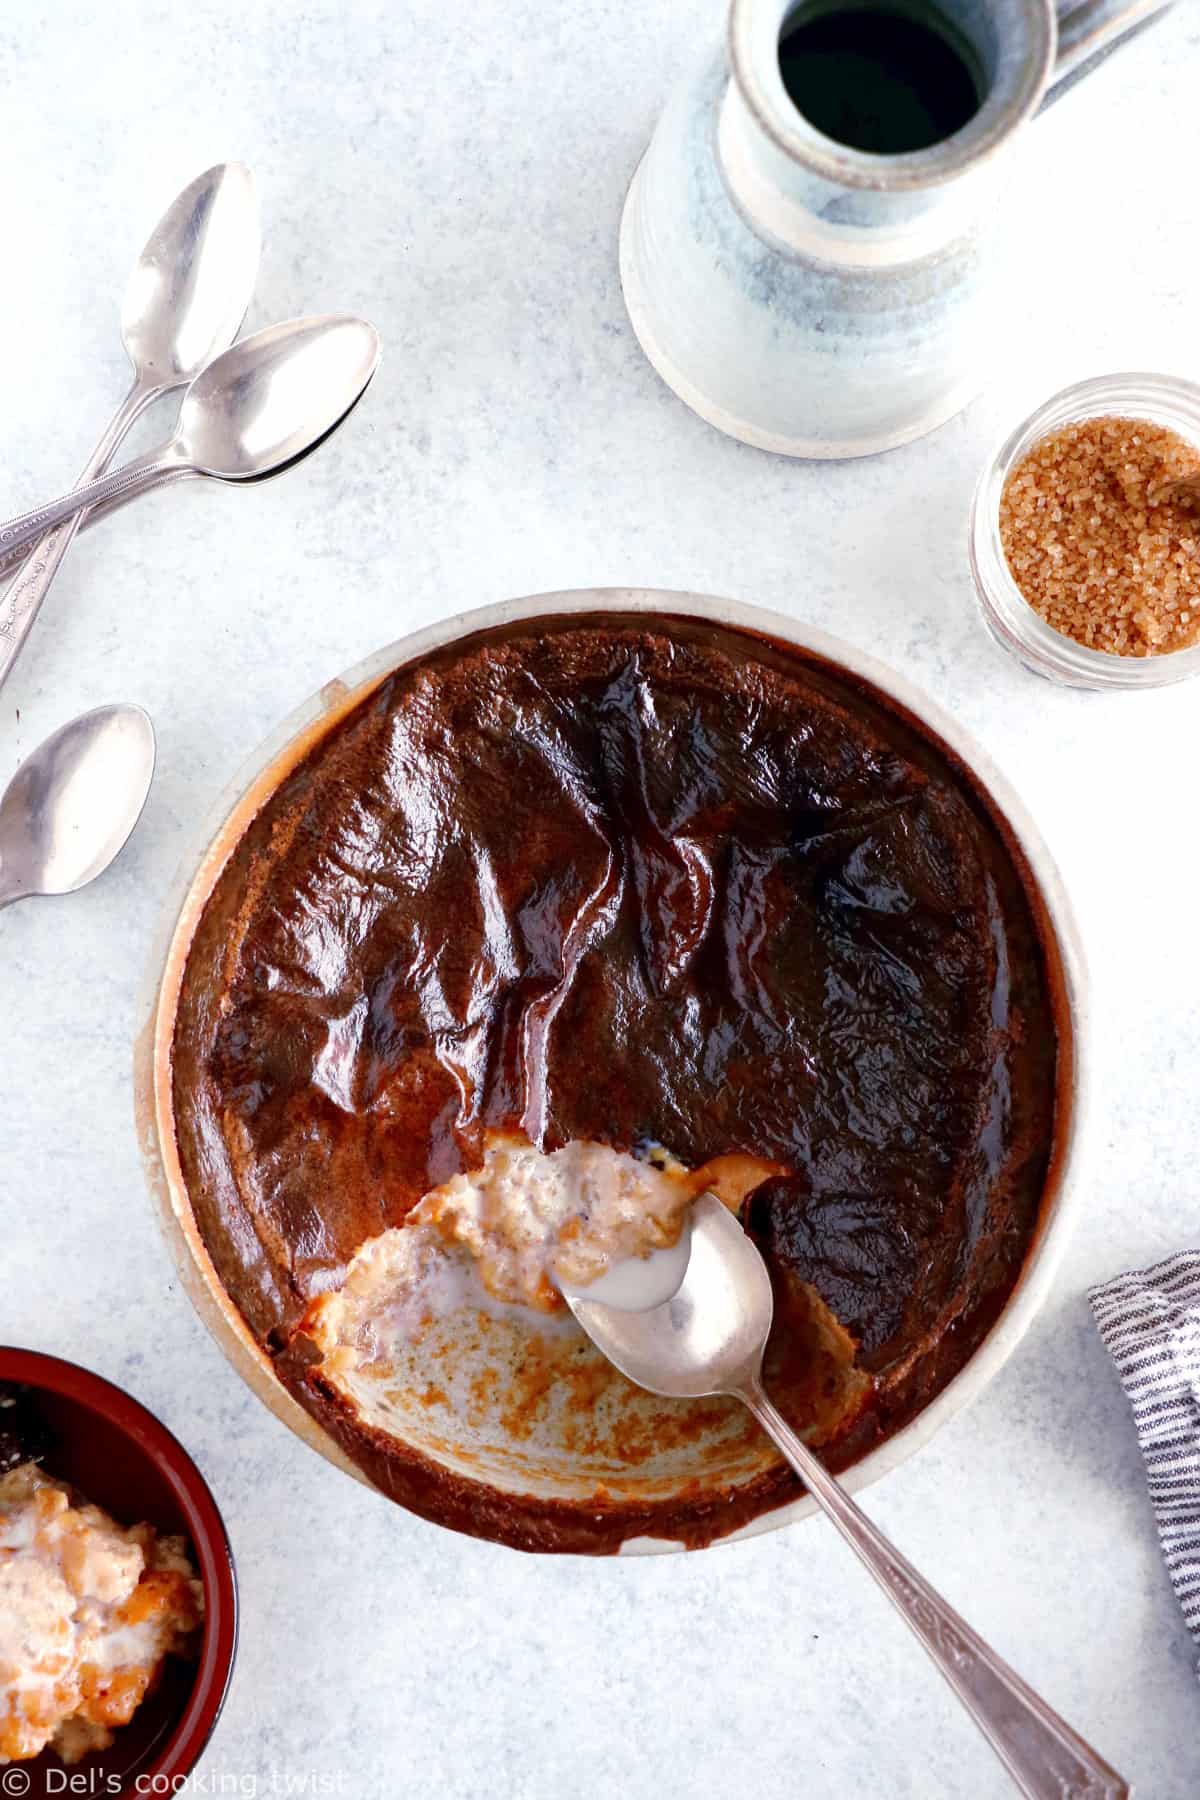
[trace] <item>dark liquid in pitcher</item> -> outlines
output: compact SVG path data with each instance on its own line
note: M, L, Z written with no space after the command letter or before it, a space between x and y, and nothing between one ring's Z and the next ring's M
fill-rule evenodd
M932 22L881 7L849 8L804 19L786 27L779 46L779 64L787 94L806 119L829 138L857 149L886 156L921 150L944 140L965 125L979 109L980 96L967 60Z

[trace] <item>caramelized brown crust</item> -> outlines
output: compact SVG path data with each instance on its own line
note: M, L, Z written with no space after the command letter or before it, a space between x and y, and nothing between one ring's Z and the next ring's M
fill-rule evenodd
M627 1149L658 1141L690 1165L742 1151L795 1172L768 1184L771 1257L819 1296L858 1343L874 1392L827 1456L842 1467L918 1412L970 1356L1009 1294L1035 1231L1055 1138L1057 1026L1040 929L1022 863L972 782L931 739L849 679L782 646L692 620L610 616L602 622L538 621L462 642L390 677L322 739L278 788L234 849L209 898L190 950L174 1035L173 1090L180 1157L200 1229L223 1283L292 1390L385 1492L433 1518L526 1547L603 1551L642 1531L708 1541L797 1491L782 1469L737 1491L610 1511L502 1496L366 1432L321 1385L293 1331L309 1299L336 1282L362 1240L400 1222L422 1193L478 1162L484 1130L522 1130L547 1149L581 1137Z

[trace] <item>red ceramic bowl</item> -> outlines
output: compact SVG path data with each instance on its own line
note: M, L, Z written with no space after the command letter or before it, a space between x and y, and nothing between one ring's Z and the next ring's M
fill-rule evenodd
M90 1779L89 1792L117 1795L169 1792L193 1769L219 1717L231 1676L237 1642L237 1597L234 1565L224 1525L208 1486L184 1448L151 1413L121 1389L75 1364L33 1351L0 1347L0 1381L22 1383L34 1390L37 1407L55 1441L46 1461L48 1472L76 1486L84 1497L128 1525L146 1520L161 1531L186 1535L203 1584L207 1611L198 1663L169 1661L162 1684L117 1734L110 1750L90 1754L70 1772ZM58 1757L48 1750L34 1760L10 1767L28 1773L30 1784L19 1791L31 1799L72 1792Z

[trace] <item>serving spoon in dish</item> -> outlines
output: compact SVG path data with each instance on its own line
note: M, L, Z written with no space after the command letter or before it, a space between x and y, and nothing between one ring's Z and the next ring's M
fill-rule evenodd
M137 705L119 704L98 708L67 723L43 742L21 766L0 799L0 909L26 897L66 895L98 878L121 851L141 816L151 785L155 762L155 736L149 716Z
M356 405L374 375L380 355L380 337L366 321L345 315L326 315L283 322L240 341L215 359L192 381L184 396L176 429L170 439L111 474L75 489L55 502L0 525L0 550L4 555L24 549L44 533L84 509L118 497L124 499L168 481L198 475L236 483L257 482L295 464L324 441Z
M1126 1782L1004 1663L886 1539L797 1435L767 1397L761 1381L762 1362L774 1311L768 1268L754 1243L727 1208L712 1194L702 1194L692 1208L686 1269L675 1250L654 1252L639 1270L633 1261L618 1264L589 1287L560 1286L571 1311L592 1342L632 1381L654 1393L681 1398L728 1394L746 1405L905 1619L994 1748L1023 1794L1044 1800L1121 1800L1133 1792ZM674 1258L662 1266L663 1286L654 1280L658 1257Z

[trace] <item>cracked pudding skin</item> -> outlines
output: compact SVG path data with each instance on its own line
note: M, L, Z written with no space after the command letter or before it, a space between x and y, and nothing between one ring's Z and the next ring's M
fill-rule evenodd
M483 1162L485 1133L518 1133L549 1152L578 1139L628 1151L659 1143L690 1168L735 1152L781 1168L744 1201L743 1216L771 1263L778 1313L766 1369L777 1400L842 1469L912 1419L962 1367L1001 1312L1035 1237L1064 1126L1065 1006L1047 922L1019 849L970 774L913 718L850 675L785 645L701 620L620 613L530 621L464 638L385 678L294 757L219 869L187 952L172 1039L172 1108L180 1163L199 1229L221 1282L286 1385L385 1493L441 1523L534 1550L611 1551L638 1534L705 1543L796 1496L800 1484L774 1460L733 1482L698 1469L674 1490L565 1499L476 1480L358 1416L330 1386L300 1322L367 1239L398 1225L428 1191ZM856 1401L831 1422L813 1388L805 1321L829 1308L856 1363Z

